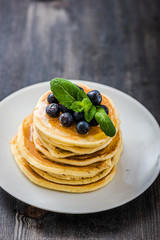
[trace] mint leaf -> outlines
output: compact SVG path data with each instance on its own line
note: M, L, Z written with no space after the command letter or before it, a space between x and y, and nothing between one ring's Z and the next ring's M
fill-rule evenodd
M84 107L84 112L85 112L89 111L93 104L92 103L89 98L84 98L82 101L82 103Z
M82 91L76 85L69 81L65 79L60 78L56 78L51 80L50 85L51 90L59 102L69 109L73 103L77 101L77 96L79 91Z
M59 102L69 109L71 109L76 112L80 112L84 111L84 116L86 121L89 122L95 117L96 120L100 125L101 130L108 136L112 137L116 134L116 130L111 120L102 107L98 106L95 107L90 100L86 93L78 88L78 86L77 86L71 82L65 79L60 78L56 78L51 80L50 85L51 90Z
M96 121L100 124L101 131L102 130L107 136L112 137L115 135L116 131L116 130L111 120L102 107L98 106L96 106L96 110L95 117Z
M89 111L84 112L84 116L86 121L89 122L92 120L96 112L96 107L93 105L92 105Z
M82 112L84 110L84 106L82 102L81 101L77 101L73 103L70 108L71 109L76 112Z
M89 98L86 93L82 90L80 90L77 95L77 99L78 101L82 101L84 98L88 98L89 100Z
M77 101L72 104L70 108L71 109L76 112L82 112L84 109L84 112L88 112L92 106L93 105L90 100L91 99L85 98L81 101Z

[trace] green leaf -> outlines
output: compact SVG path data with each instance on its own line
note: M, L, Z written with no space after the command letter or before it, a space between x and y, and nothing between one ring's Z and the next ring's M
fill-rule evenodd
M116 130L111 120L102 107L98 106L96 106L96 110L95 117L96 121L100 124L101 131L102 130L107 136L112 137L115 135L116 131Z
M82 101L82 103L84 107L84 112L85 112L89 111L93 104L92 103L89 98L84 98Z
M78 101L82 101L84 98L88 98L89 100L89 98L86 93L82 90L80 90L77 95L77 99Z
M79 91L82 91L76 85L69 81L65 79L60 78L56 78L51 80L50 85L51 90L59 102L69 109L73 103L77 101L77 96Z
M90 100L86 93L78 88L78 86L77 86L71 82L65 79L60 78L56 78L51 80L50 85L51 90L59 102L69 109L71 109L76 112L80 112L84 111L84 116L86 121L89 122L95 117L96 120L100 125L101 130L108 136L112 137L116 134L116 130L111 120L102 107L98 106L95 107Z
M76 112L82 112L84 110L84 106L82 102L81 101L77 101L72 104L70 109L71 109Z
M89 111L84 112L84 116L86 121L89 122L92 120L96 112L96 107L93 105L92 105Z

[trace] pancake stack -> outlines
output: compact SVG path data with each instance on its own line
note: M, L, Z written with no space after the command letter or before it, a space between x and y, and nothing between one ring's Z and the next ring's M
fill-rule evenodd
M46 107L48 104L47 97L51 92L47 92L40 98L33 112L25 118L19 128L17 135L12 139L11 146L12 153L20 169L29 180L38 185L47 188L61 191L79 193L92 191L102 187L111 181L115 174L116 170L116 165L120 157L122 150L122 136L120 128L120 122L118 113L112 101L106 96L102 94L102 103L108 107L109 111L109 116L113 123L116 129L116 133L114 137L108 137L102 131L99 126L91 127L88 134L83 135L76 133L76 123L69 127L65 127L60 124L58 117L54 118L49 117L46 113ZM91 89L81 85L87 94Z

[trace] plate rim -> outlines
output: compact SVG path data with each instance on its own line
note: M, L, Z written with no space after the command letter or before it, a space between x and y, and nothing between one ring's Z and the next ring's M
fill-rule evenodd
M104 207L97 209L99 210L92 211L94 210L76 211L62 211L54 209L47 208L46 206L41 206L41 204L32 204L32 201L26 201L22 198L18 196L18 198L14 191L8 191L7 186L6 189L0 181L0 187L9 194L15 198L25 203L45 210L59 213L70 214L89 214L110 210L116 208L128 203L133 200L135 199L148 189L154 182L158 176L160 171L160 163L159 165L159 169L156 173L147 184L144 185L144 188L141 188L141 191L138 191L138 193L128 199L128 197L126 200L122 201L118 204L118 203L113 207L111 207L104 209ZM124 92L120 90L104 84L90 81L82 80L69 79L70 81L77 82L84 84L93 84L99 86L104 87L110 90L128 98L137 105L141 107L149 116L159 130L159 137L160 135L160 130L158 122L150 111L140 102L131 96ZM20 89L12 93L0 101L0 108L7 101L20 93L21 93L29 89L34 88L37 86L41 86L49 84L50 81L44 81L46 82L35 83Z

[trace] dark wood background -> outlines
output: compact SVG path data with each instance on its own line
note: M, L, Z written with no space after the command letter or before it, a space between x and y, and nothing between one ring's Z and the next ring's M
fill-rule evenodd
M17 90L30 84L47 81L56 76L72 79L81 79L98 82L117 88L129 94L146 106L160 123L160 1L156 0L86 0L37 1L21 0L0 0L0 100ZM95 239L156 240L160 239L160 176L149 189L136 199L125 205L112 210L94 214L80 215L59 214L38 209L23 203L8 194L0 188L0 239L4 240L43 239Z

